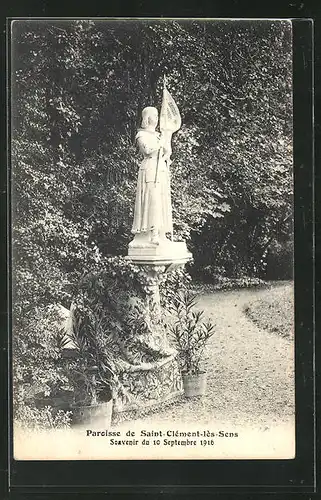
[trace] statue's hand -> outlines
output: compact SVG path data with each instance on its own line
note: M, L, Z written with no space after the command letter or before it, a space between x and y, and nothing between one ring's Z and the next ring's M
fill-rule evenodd
M164 136L161 135L159 141L159 143L160 147L165 148L166 144L166 140Z
M167 164L168 167L171 162L170 157L170 156L169 152L165 152L164 156L163 154L163 159Z

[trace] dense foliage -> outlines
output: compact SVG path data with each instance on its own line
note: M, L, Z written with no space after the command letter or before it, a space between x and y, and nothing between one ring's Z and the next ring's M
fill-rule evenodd
M37 322L36 317L50 304L58 302L69 308L82 275L104 269L109 256L125 255L130 239L138 161L134 140L142 108L147 105L160 105L163 73L167 75L169 88L181 111L183 126L173 139L172 190L174 230L177 239L186 239L194 256L191 274L210 281L247 276L255 278L272 275L277 264L278 276L291 275L292 165L291 26L287 21L214 21L95 21L15 21L13 25L12 92L12 201L13 235L13 299L19 370L33 370L27 355L30 342L39 345L48 320ZM51 371L41 362L38 367L40 379Z

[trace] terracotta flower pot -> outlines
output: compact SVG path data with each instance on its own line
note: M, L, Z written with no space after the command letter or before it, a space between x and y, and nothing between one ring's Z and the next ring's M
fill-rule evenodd
M196 375L188 374L182 374L183 383L184 391L186 397L192 397L197 396L204 395L206 391L206 387L207 375L204 371Z
M109 429L111 425L112 412L113 406L113 399L107 402L103 402L96 405L80 406L75 406L73 409L73 424L78 425L97 425L102 426L107 429Z

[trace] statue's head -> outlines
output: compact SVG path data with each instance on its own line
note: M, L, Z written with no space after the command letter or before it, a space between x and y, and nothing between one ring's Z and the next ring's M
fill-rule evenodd
M155 128L158 122L158 110L154 107L145 107L142 112L142 121L141 128L145 129L146 128L150 126Z

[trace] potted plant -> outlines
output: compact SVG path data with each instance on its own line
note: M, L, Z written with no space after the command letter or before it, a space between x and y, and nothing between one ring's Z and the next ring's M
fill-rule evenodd
M201 364L205 347L209 340L215 333L215 326L209 321L204 321L204 311L198 311L194 309L197 303L197 297L190 292L185 292L177 294L171 306L171 311L176 319L169 326L169 330L171 338L178 352L178 359L182 375L184 390L186 397L199 396L204 394L206 390L206 372L201 368Z
M73 414L73 424L90 424L99 423L108 429L111 423L113 401L118 385L116 362L113 354L115 345L104 316L104 312L98 307L84 309L75 307L73 311L72 327L69 335L75 347L73 358L70 362L68 369L73 388L74 395L71 407Z

